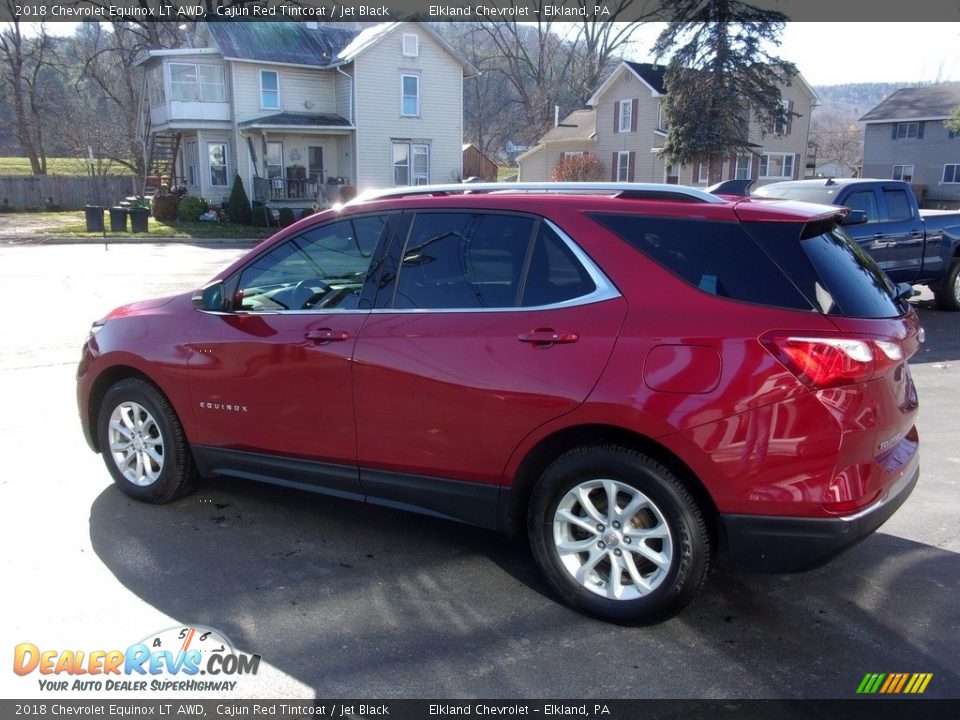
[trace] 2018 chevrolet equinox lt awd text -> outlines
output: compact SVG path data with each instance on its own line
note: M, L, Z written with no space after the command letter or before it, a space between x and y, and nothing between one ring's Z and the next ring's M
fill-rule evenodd
M818 566L871 533L907 499L919 474L916 392L907 363L924 336L906 297L838 226L846 209L788 201L734 198L676 185L600 184L427 186L381 192L297 222L256 247L199 291L123 306L93 324L78 370L78 402L84 433L123 493L145 502L166 503L187 493L199 477L217 475L249 478L446 517L528 538L534 557L559 597L581 611L621 623L652 623L673 615L697 596L719 551L734 570L794 572Z

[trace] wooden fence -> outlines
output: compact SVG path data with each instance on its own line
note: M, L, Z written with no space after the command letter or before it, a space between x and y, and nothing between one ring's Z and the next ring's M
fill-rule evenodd
M37 176L0 176L0 211L54 208L65 210L82 209L86 204L106 206L114 205L125 198L138 193L138 178L132 175L111 175L90 177L53 175Z

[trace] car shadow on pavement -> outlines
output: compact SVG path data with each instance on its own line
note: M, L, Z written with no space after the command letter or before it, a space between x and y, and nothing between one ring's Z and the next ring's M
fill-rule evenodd
M944 362L960 360L960 313L940 310L932 299L925 299L912 301L925 332L925 341L914 356L910 360L911 365L926 363Z
M960 635L960 562L954 553L879 533L823 569L795 576L734 576L715 572L701 598L676 618L651 628L623 628L586 618L558 604L540 576L524 543L452 522L239 480L220 478L204 482L195 493L165 507L137 504L112 487L101 492L90 509L90 535L95 553L123 586L156 609L186 624L205 624L223 631L244 651L260 654L266 662L313 688L319 697L851 697L866 672L934 672L935 678L926 695L950 697L960 692L960 653L954 640ZM153 628L135 628L137 638Z

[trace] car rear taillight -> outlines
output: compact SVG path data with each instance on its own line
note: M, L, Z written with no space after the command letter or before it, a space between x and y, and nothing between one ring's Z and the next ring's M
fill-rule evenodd
M763 345L804 383L813 388L820 389L866 381L900 364L904 358L903 350L899 343L872 339L841 337L796 337L773 334L761 337Z

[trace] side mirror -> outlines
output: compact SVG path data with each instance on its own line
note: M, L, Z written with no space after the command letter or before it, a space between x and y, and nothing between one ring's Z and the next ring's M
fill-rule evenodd
M851 210L842 220L841 225L844 226L862 224L866 223L868 219L865 211L861 210Z
M192 298L193 305L199 309L214 312L227 312L223 281L216 281L203 288L200 293Z

